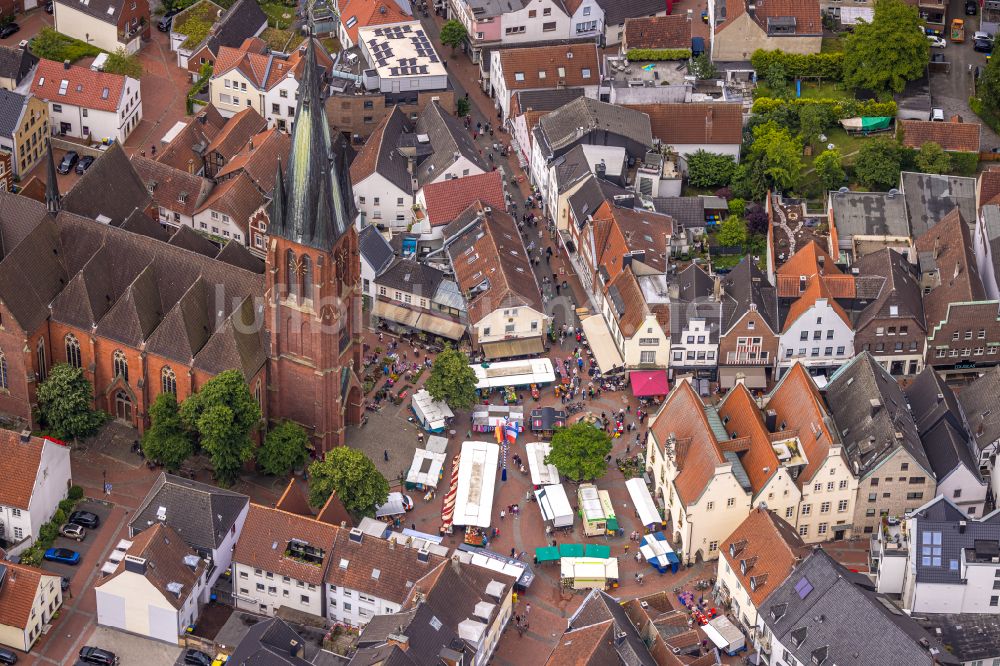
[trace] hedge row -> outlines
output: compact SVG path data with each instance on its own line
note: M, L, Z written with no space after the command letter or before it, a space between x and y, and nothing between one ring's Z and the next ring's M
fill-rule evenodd
M751 64L760 77L766 76L770 68L775 65L780 66L790 78L811 77L818 77L838 81L842 78L844 54L842 52L810 54L797 54L784 52L780 50L767 50L759 49L751 55Z
M627 52L627 59L632 62L651 61L657 61L686 60L691 57L691 49L632 49Z
M837 120L853 117L894 117L898 111L895 101L882 102L875 100L864 100L806 99L786 99L762 97L754 100L752 108L752 113L765 116L781 107L790 106L796 110L806 105L824 105L828 108Z

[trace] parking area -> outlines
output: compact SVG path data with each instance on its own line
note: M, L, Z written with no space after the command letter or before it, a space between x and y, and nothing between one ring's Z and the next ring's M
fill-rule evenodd
M177 663L184 663L179 658L182 652L180 647L144 638L105 627L98 626L86 644L114 652L119 657L120 666L147 665L165 665Z
M17 46L20 41L29 39L37 34L43 27L53 25L53 17L45 12L40 8L33 10L28 13L17 16L15 21L20 28L18 31L7 37L0 40L0 45L7 46Z
M87 530L86 538L81 542L61 536L57 538L52 547L57 548L67 548L75 551L80 554L81 563L87 558L87 554L96 542L98 533L106 527L105 523L110 512L110 507L96 502L84 501L79 504L77 510L87 511L98 515L101 521L100 526L95 530ZM80 567L55 562L43 561L42 568L61 576L67 577L72 581L74 575L79 571Z

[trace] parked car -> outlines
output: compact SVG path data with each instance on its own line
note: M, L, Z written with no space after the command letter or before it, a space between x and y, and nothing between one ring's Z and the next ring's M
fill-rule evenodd
M933 35L927 35L927 38L932 48L945 48L947 45L947 41L939 36Z
M20 26L16 22L12 22L7 24L0 28L0 39L4 39L16 33L20 30Z
M173 17L182 10L177 9L172 9L164 14L164 16L157 22L157 29L162 32L169 32L172 26Z
M994 41L994 36L984 31L976 31L973 36L973 39L981 39L989 41Z
M92 646L85 646L79 651L79 656L82 661L92 664L97 664L101 666L113 666L119 663L119 659L113 652Z
M975 39L973 43L973 47L974 51L984 53L992 53L994 45L992 41L984 39Z
M79 564L80 556L78 552L65 548L49 548L44 554L44 560L71 565L75 565Z
M213 660L211 656L201 651L193 649L188 649L184 657L184 663L194 666L211 666Z
M974 0L967 0L965 4L965 14L968 16L975 16L978 11L978 3Z
M69 518L69 522L84 526L90 529L96 529L100 523L99 517L95 513L84 511L74 511Z
M87 156L82 157L76 165L75 169L76 173L82 175L92 165L95 160L96 159L92 156L87 155Z
M16 664L18 660L17 654L11 650L4 648L0 647L0 664L11 665Z
M70 172L80 158L76 151L68 151L63 157L58 167L58 172L63 175L70 173Z
M67 523L60 527L59 532L62 536L79 541L83 541L86 536L86 530L80 525L73 523Z

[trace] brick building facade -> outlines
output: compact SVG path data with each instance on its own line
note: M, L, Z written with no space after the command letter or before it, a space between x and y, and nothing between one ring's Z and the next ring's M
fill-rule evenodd
M452 115L456 115L456 97L453 89L433 91L416 91L388 94L376 91L356 95L353 89L340 93L336 93L326 100L326 111L332 127L350 137L352 141L362 141L368 138L375 129L396 105L410 120L415 121L429 103L437 101L443 110Z

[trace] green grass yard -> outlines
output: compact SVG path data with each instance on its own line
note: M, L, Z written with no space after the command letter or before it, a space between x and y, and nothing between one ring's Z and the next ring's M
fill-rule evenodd
M295 6L286 4L282 2L266 2L259 4L268 17L268 26L284 30L291 26L295 19Z

